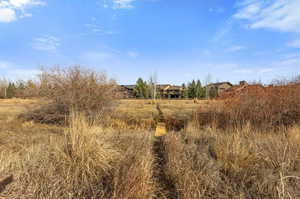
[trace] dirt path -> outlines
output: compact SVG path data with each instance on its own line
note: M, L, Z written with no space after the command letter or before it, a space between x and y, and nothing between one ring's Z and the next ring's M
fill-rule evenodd
M155 158L154 165L154 171L153 175L155 179L158 186L158 189L155 195L157 199L164 199L162 198L169 199L175 199L179 198L178 195L175 185L171 178L167 176L165 172L165 168L167 163L165 156L164 137L156 137L153 143L153 154Z

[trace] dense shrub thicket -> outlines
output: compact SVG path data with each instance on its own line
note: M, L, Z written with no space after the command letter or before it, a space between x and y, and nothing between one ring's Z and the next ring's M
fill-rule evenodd
M259 128L271 128L283 126L290 126L298 122L299 122L300 86L299 81L294 81L287 84L279 84L266 87L260 86L248 86L239 93L225 100L225 101L222 107L212 107L206 112L199 110L196 116L196 120L202 125L214 123L218 127L225 128L230 127L240 127L247 123Z

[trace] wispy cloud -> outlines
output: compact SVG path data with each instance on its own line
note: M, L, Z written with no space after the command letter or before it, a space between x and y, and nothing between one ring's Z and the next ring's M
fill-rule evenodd
M0 59L0 69L4 69L9 68L13 65L9 62L3 61L2 61Z
M293 41L292 41L288 43L288 46L296 48L300 48L300 39L298 39Z
M139 56L139 53L136 51L129 51L128 54L129 57L135 58Z
M226 49L225 51L228 52L235 52L239 51L244 50L247 48L243 46L238 46L237 44L236 46L232 46Z
M27 12L28 9L35 6L41 6L46 5L45 2L38 0L1 0L0 3L0 22L5 23L7 23L15 21L19 18L30 17L32 16L32 14Z
M130 9L135 7L131 4L137 0L113 0L113 9Z
M53 52L57 50L57 49L60 45L60 39L56 37L52 36L45 36L43 37L35 38L32 44L33 49L43 51Z
M12 69L7 71L6 75L9 79L16 80L29 80L36 79L41 72L40 70L32 69Z
M219 42L224 39L225 36L226 38L226 34L227 35L231 32L233 28L234 22L232 19L227 19L229 20L226 20L224 24L215 34L212 39L213 42Z
M224 8L220 7L214 7L216 8L211 8L210 7L209 12L214 13L215 13L219 14L224 12L226 10Z
M249 28L255 29L262 28L275 30L283 32L288 32L293 33L300 34L300 0L270 0L266 1L256 0L245 0L239 2L237 6L239 11L233 17L237 19L246 20ZM300 47L300 39L289 43L289 46L294 47Z
M256 0L251 1L247 0L239 4L239 8L237 12L234 16L235 18L249 20L249 28L268 28L285 32L293 32L300 33L300 16L299 12L300 8L300 0L270 0L266 1Z
M101 27L99 25L93 24L85 24L85 27L92 31L93 32L102 32L103 31Z
M85 24L85 26L88 30L94 32L92 33L97 33L103 35L112 35L117 34L117 32L110 30L106 30L99 25L98 25L95 23L87 23L89 24Z

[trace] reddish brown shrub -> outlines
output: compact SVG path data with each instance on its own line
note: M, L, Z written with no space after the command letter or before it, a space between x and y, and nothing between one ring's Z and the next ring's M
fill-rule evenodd
M290 126L300 121L298 117L299 112L300 86L297 80L286 84L279 84L266 87L259 85L252 85L239 89L233 90L232 93L227 93L226 99L223 94L224 105L222 109L216 110L212 109L205 113L199 111L197 115L197 119L203 126L203 121L207 124L211 123L215 123L217 127L227 128L229 126L240 127L249 122L253 126L261 128L272 128L282 126Z

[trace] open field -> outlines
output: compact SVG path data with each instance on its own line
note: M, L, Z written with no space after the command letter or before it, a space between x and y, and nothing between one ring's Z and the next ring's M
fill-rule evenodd
M209 100L157 100L154 102L153 100L137 99L127 99L125 100L121 100L117 102L116 112L113 116L114 121L111 125L117 128L121 127L124 128L139 128L153 130L156 124L155 118L157 118L158 114L156 107L158 103L164 115L166 124L168 129L177 131L183 129L192 118L196 112L200 109L204 111L208 109L212 105L216 105L223 103L219 101Z
M205 107L209 105L211 102L207 100L196 100L198 101L190 100L156 100L156 101L160 106L166 117L173 117L190 118L199 106ZM152 118L157 112L155 104L153 100L133 99L130 99L126 100L120 100L117 107L118 113L122 114L127 115L130 117L143 118L143 119Z
M114 128L89 124L81 114L72 115L69 127L43 124L18 120L16 116L43 103L37 100L1 100L0 105L0 198L6 199L13 198L32 198L36 199L47 198L157 198L270 198L300 198L300 192L300 136L300 129L296 126L285 128L275 132L260 130L249 124L240 129L230 128L222 130L209 126L200 128L190 119L185 128L175 132L169 131L166 136L154 138L154 131L138 127L134 128L119 126ZM183 100L159 101L163 114L174 117L191 117L196 109L204 110L222 102ZM154 104L149 100L121 100L115 110L119 115L126 114L136 118L153 119L153 115L157 114ZM123 117L126 121L129 117Z

